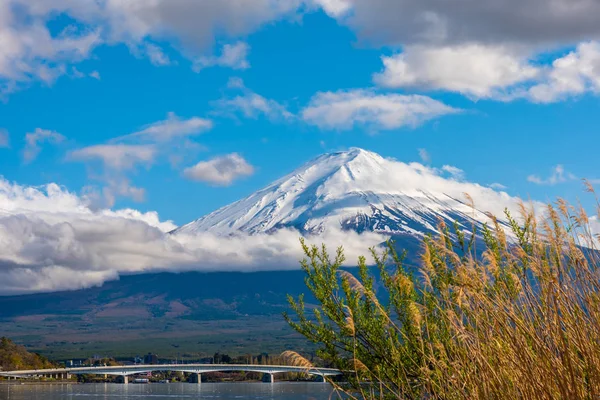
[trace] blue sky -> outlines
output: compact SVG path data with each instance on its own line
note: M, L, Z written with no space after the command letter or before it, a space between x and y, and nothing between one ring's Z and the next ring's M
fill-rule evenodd
M241 271L298 268L300 232L291 229L223 235L212 229L172 235L171 230L256 191L322 153L360 147L403 162L394 162L369 155L381 173L367 181L366 191L380 190L384 181L401 191L457 198L469 191L479 209L500 214L505 207L517 212L518 198L551 201L560 195L573 202L580 198L591 215L595 214L595 199L583 191L582 177L598 185L598 96L600 92L600 1L581 0L225 0L0 0L0 287L0 295L79 289L102 284L126 274L160 271L219 270ZM386 232L358 233L340 230L335 211L330 223L315 240L334 246L344 243L349 262L386 239ZM262 218L264 196L236 222L253 215ZM328 186L333 204L346 192ZM591 232L600 232L598 217L590 218Z
M0 56L0 127L9 136L8 145L0 149L0 174L10 181L33 186L54 182L77 194L88 195L101 207L153 210L180 225L236 200L260 188L323 152L360 147L403 161L418 161L440 168L446 164L462 169L467 180L485 185L502 184L510 194L547 201L561 195L573 200L584 196L579 178L598 179L598 91L600 84L600 46L592 39L598 36L584 14L546 18L568 27L582 25L581 30L540 41L536 34L516 35L512 26L489 27L495 33L481 36L477 26L458 38L449 27L444 39L428 40L413 33L397 32L385 24L385 14L367 15L362 1L255 2L256 11L214 11L214 29L194 31L196 24L169 20L156 9L144 10L155 14L143 29L132 22L128 32L111 17L136 19L125 9L111 9L110 18L102 16L110 8L75 7L68 1L56 1L54 7L35 9L34 4L10 0L1 6L11 10L11 17L0 21L0 32L37 39L37 28L46 29L52 51L42 51L25 39L15 51L0 38L0 52L5 45L7 56ZM162 141L117 139L167 119L171 112L182 122L196 117L212 124ZM109 160L81 151L91 146L120 144L127 146L152 146L154 153L129 165L108 166ZM225 160L226 176L215 176L210 163L194 174L184 172L197 164L216 160ZM37 151L27 156L26 134L52 132L37 136ZM463 23L446 10L436 10L447 26ZM401 62L402 68L384 67L382 56ZM73 46L69 41L89 36L91 44ZM407 117L388 120L388 106L397 115L406 111ZM352 109L349 116L334 107L341 102ZM188 11L206 17L199 2ZM467 63L480 62L475 74L469 73ZM306 112L318 102L321 107L316 115ZM320 99L318 93L332 92L333 96ZM235 54L222 57L228 46ZM386 70L387 78L373 78ZM184 6L186 2L177 1L171 7ZM426 114L414 113L414 105ZM429 155L423 160L420 149Z

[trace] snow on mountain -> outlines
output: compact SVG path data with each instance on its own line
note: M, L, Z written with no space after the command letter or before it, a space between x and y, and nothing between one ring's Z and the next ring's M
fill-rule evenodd
M489 211L500 217L505 208L514 209L516 199L487 187L463 181L452 176L445 176L445 172L416 163L408 164L382 157L375 153L356 148L347 151L337 152L320 156L266 187L243 199L220 209L177 229L173 233L188 234L210 232L225 235L240 233L254 234L272 232L280 228L294 228L305 234L319 234L330 228L359 231L372 231L380 233L421 235L434 231L440 219L450 223L456 220L466 227L473 222L479 224L490 221L483 211ZM469 205L464 193L469 193L477 209Z

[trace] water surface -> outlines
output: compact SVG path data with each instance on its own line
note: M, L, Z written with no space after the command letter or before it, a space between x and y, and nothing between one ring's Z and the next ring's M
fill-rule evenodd
M87 399L109 399L126 400L133 399L137 400L144 399L158 400L167 399L207 399L222 400L267 399L306 400L337 399L330 385L325 383L295 383L283 382L271 384L265 383L203 383L199 385L186 383L158 384L79 384L49 385L0 385L0 399L23 400L38 399L42 400Z

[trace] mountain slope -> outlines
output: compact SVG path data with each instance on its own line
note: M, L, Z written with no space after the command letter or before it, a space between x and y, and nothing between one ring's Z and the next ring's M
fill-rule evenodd
M485 213L472 207L465 202L463 192L475 191L477 199L486 199L486 205L501 210L511 199L508 195L478 185L463 183L456 179L446 178L419 164L407 164L384 158L371 152L355 148L348 151L327 154L320 156L270 185L241 200L218 210L175 230L175 234L192 234L206 231L226 235L240 233L268 233L280 228L294 228L303 233L318 234L328 229L340 228L347 230L380 232L395 235L401 234L422 235L435 230L439 221L452 222L456 220L467 227L472 223L479 224L490 221Z

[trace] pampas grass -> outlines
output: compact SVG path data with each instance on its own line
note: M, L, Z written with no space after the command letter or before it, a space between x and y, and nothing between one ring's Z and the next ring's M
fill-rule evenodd
M348 384L341 389L352 398L524 399L591 399L600 397L600 261L597 236L583 207L559 200L545 208L544 215L536 215L532 209L522 203L519 217L514 217L507 213L502 224L493 215L489 225L481 232L474 231L467 235L440 222L438 237L424 238L421 265L414 275L408 272L392 245L382 252L372 251L374 262L379 268L382 287L375 291L372 277L363 258L359 263L358 276L339 270L344 253L339 248L335 260L330 260L325 248L310 247L303 243L307 258L302 264L307 274L307 284L320 303L315 320L301 300L289 299L296 317L285 316L292 327L320 346L319 356L331 366L345 370ZM586 190L593 193L593 187L586 182Z

